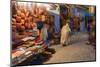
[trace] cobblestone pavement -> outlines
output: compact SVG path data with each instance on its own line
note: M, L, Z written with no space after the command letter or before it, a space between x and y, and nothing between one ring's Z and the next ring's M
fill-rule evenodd
M57 63L68 62L83 61L94 61L95 59L95 51L94 46L90 45L88 45L86 44L88 37L88 35L87 34L83 34L79 33L80 34L74 35L71 37L71 44L66 46L64 46L64 47L59 44L60 45L56 45L50 46L55 49L56 53L54 54L53 55L50 59L51 60L49 60L45 62L44 63L44 64L53 63Z

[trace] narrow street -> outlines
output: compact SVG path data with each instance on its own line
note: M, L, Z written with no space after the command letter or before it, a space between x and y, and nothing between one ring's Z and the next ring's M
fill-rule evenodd
M80 33L76 35L74 35L71 37L71 41L70 45L64 46L64 47L59 44L60 45L56 45L50 46L55 49L56 53L54 54L53 55L50 59L51 60L49 60L45 62L44 63L44 64L55 63L71 62L80 61L94 61L95 59L95 51L94 46L90 45L88 45L86 44L88 37L88 35L86 33L82 34L84 33Z

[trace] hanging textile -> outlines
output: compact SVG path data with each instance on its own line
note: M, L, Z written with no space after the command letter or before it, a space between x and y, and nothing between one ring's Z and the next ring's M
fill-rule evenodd
M55 26L55 32L58 33L60 32L60 16L56 14L55 15L55 24L54 22Z

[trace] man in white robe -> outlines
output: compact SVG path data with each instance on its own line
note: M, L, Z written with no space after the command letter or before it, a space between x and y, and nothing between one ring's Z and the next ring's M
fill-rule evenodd
M62 27L61 32L61 45L64 46L64 45L68 45L70 41L70 34L71 30L68 23L70 21L66 21L68 22Z

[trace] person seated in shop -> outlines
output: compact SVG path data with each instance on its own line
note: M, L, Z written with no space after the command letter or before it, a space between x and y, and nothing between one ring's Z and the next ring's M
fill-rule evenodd
M37 27L41 33L41 29L42 29L44 24L46 21L46 16L43 14L42 14L38 17L37 26Z
M38 18L41 20L37 21L37 29L39 29L40 39L44 41L45 44L49 44L48 43L48 39L47 41L48 35L48 30L47 17L46 18L47 14L45 13L43 13L42 9L39 13L40 17ZM46 46L47 46L48 45L46 45Z

